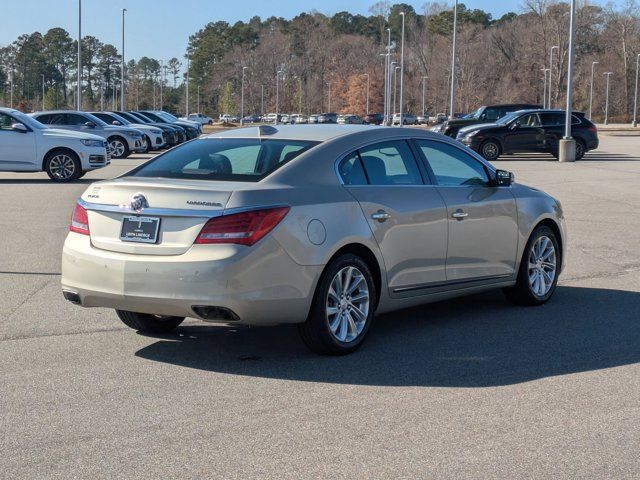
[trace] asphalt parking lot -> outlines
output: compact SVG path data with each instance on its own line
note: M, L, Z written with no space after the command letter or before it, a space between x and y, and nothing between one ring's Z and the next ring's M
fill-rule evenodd
M79 308L63 300L60 290L60 254L74 201L92 180L116 176L149 157L131 156L69 185L53 185L44 174L0 174L0 288L0 450L0 477L5 478L532 478L639 478L640 468L640 136L601 135L601 149L572 164L560 164L542 155L507 156L495 163L516 173L516 180L540 188L561 199L568 221L567 265L553 301L540 308L516 308L496 292L426 306L378 317L362 350L343 359L319 357L306 351L293 327L258 328L224 327L188 320L175 336L144 336L123 326L111 310Z

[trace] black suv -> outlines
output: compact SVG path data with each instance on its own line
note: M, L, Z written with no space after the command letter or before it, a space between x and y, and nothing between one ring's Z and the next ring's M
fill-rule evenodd
M541 152L550 153L557 157L559 141L564 136L565 118L565 112L561 110L524 110L512 113L502 118L495 123L471 126L460 129L457 139L480 154L488 160L496 160L501 154L521 152ZM574 112L572 116L572 136L576 142L576 159L581 159L586 152L597 148L599 143L596 126L586 118L583 112Z
M539 105L527 104L502 104L496 105L482 106L475 111L463 117L445 121L445 122L431 130L456 138L459 129L471 125L483 123L491 123L495 122L506 115L513 112L526 109L538 109L543 108Z

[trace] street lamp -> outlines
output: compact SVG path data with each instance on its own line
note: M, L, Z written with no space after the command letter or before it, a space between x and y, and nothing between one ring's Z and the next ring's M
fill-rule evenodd
M264 84L262 84L261 87L261 116L264 116Z
M549 69L543 67L539 70L543 72L543 108L547 108L546 105L546 100L547 80L547 72Z
M632 123L633 127L637 127L637 111L638 89L638 78L640 63L640 54L637 54L636 61L635 87L634 102L634 108L633 121Z
M551 109L552 107L552 83L553 61L553 51L559 49L559 46L552 46L550 52L550 61L549 82L548 104L548 108Z
M451 68L450 83L451 81L450 90L450 119L454 119L455 105L455 90L456 74L455 70L456 66L456 42L457 20L457 14L458 0L455 0L454 7L453 31L452 44L452 51Z
M392 71L393 77L393 93L391 97L393 109L390 113L392 122L395 114L397 110L396 104L397 90L397 72L400 68L397 62L391 62L391 67L394 67Z
M279 123L278 122L279 99L279 79L280 75L284 73L282 70L278 70L276 74L276 97L275 120L275 124Z
M565 128L564 137L560 140L559 147L559 153L558 160L561 162L572 162L576 160L576 141L572 138L572 134L573 96L573 75L574 53L575 21L574 23L575 11L575 0L570 0L570 7L569 33L568 52L567 80L566 95Z
M127 8L123 8L122 11L121 33L122 41L122 47L121 70L121 77L120 100L120 105L121 111L125 111L125 12L127 12Z
M187 53L186 58L187 62L185 88L185 116L188 117L189 113L189 78L190 72L189 74L190 66L190 59L188 54Z
M76 106L78 111L82 111L82 104L81 77L82 73L81 54L81 25L82 21L81 12L81 4L82 0L78 0L78 30L77 53L77 83Z
M614 72L606 72L603 74L606 78L606 85L605 106L605 115L604 124L608 126L608 119L609 97L609 93L610 75Z
M404 48L405 26L405 11L399 13L402 17L401 49L400 72L400 96L399 103L400 101L399 109L399 113L400 127L404 126L403 125L403 86L404 64Z
M388 40L386 49L385 68L385 121L385 125L388 125L389 120L390 100L390 74L391 65L390 67L391 45L391 29L387 27Z
M10 108L13 108L13 100L14 80L14 65L12 65L12 68L10 74Z
M369 95L370 79L370 75L367 73L366 73L362 75L367 77L366 96L366 113L368 116L369 112Z
M42 109L44 112L45 108L45 75L43 74L41 74L42 80Z
M245 73L248 68L247 66L243 66L242 69L241 90L241 105L240 120L240 124L243 125L244 115L244 91L245 77Z
M589 108L589 120L593 119L592 118L593 89L595 65L599 64L599 62L597 61L593 61L591 65L591 78L590 87Z
M424 118L426 112L425 109L425 88L426 80L430 77L426 76L422 76L422 114Z

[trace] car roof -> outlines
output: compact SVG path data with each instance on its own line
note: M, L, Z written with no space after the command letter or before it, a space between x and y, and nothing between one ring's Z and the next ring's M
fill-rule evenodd
M273 127L276 131L270 134L260 133L260 127L249 127L239 128L211 134L204 136L204 138L261 138L299 140L317 141L322 142L345 135L382 128L382 127L363 125L345 125L323 124L321 125L280 125Z
M519 110L512 113L520 113L524 114L529 113L561 113L563 114L567 111L563 109L548 109L532 108L528 108L530 109L525 109ZM571 114L582 114L583 112L573 110Z

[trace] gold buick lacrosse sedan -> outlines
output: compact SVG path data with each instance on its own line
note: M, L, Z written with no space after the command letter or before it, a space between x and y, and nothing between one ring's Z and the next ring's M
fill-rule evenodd
M62 290L66 299L84 307L112 307L125 324L140 331L167 332L177 328L186 316L219 323L261 324L298 323L303 341L314 351L327 354L349 354L361 345L376 313L498 288L516 304L541 305L553 295L562 267L565 242L563 213L559 202L541 191L513 182L513 174L498 170L464 145L441 135L416 129L347 125L254 126L201 137L162 154L118 178L91 184L76 203L62 258Z

